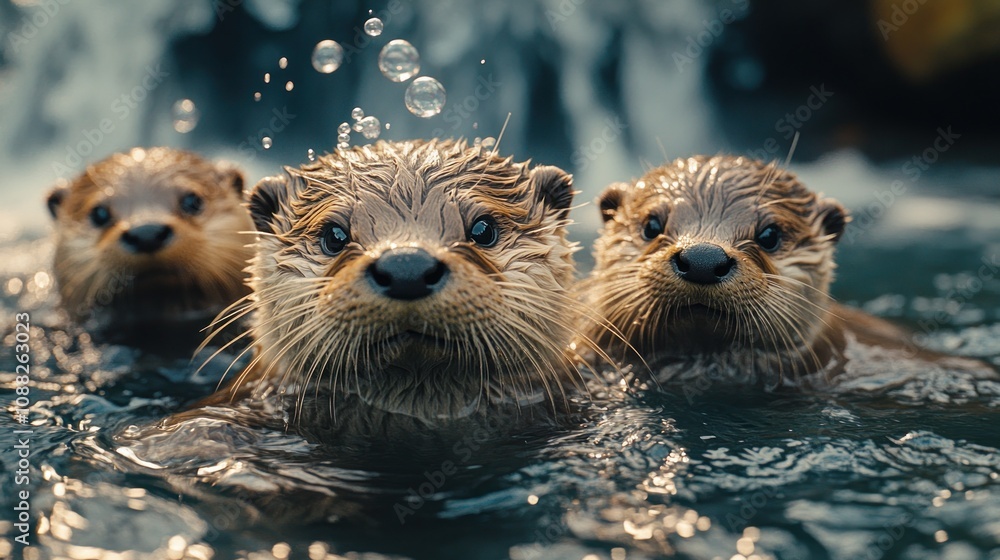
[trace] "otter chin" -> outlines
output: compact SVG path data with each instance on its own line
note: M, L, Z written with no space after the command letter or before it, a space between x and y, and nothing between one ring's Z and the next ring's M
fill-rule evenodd
M986 364L938 355L915 347L906 333L887 322L834 303L828 293L835 271L834 250L850 218L840 204L808 190L794 175L774 165L742 157L697 156L652 169L637 181L610 185L598 199L605 226L595 246L596 268L581 287L592 306L603 314L613 328L594 327L592 334L611 354L635 365L635 371L651 370L654 382L687 381L704 378L759 385L772 389L785 385L829 386L843 379L901 370L896 360L988 371Z
M306 425L324 416L339 426L352 422L369 425L389 416L425 422L460 418L501 407L523 410L542 403L546 408L564 401L579 377L566 349L575 331L580 304L568 295L574 272L572 254L576 248L566 237L569 207L573 197L571 177L560 169L515 162L480 147L449 140L390 142L337 150L299 168L286 167L283 175L262 179L251 192L249 205L259 236L251 266L253 294L249 301L220 318L221 325L242 314L252 313L253 360L232 384L201 404L216 405L283 394L294 408L293 422Z
M63 307L75 321L94 323L106 331L130 332L144 326L156 331L167 323L193 321L203 327L216 313L248 293L243 270L252 253L249 247L253 224L243 202L243 174L228 164L209 162L190 152L167 148L137 148L113 155L90 166L70 183L58 186L48 196L47 205L55 221L56 241L54 272Z

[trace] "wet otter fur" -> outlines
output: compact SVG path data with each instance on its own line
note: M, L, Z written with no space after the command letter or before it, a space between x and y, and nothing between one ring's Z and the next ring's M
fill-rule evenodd
M251 268L253 295L218 321L220 325L251 312L254 359L233 383L201 403L201 408L266 402L275 396L285 421L301 432L331 430L356 434L383 434L394 426L417 433L426 426L500 413L529 417L540 409L558 408L579 383L579 375L566 349L579 323L580 304L570 296L575 246L565 236L573 193L571 177L558 168L520 163L458 140L381 142L327 154L299 168L286 167L283 175L262 179L251 192L250 208L260 236ZM274 407L261 413L274 418Z
M734 156L699 156L679 160L651 170L635 182L611 184L598 199L605 226L595 246L596 267L591 277L580 286L592 306L603 313L628 344L607 329L594 326L592 334L613 355L633 364L637 373L650 370L658 383L719 381L775 388L783 386L860 386L880 375L879 389L896 386L924 372L952 368L988 377L996 375L990 367L972 360L944 356L916 347L907 333L886 321L834 303L828 293L835 271L834 248L850 218L838 202L811 192L792 174L772 164Z
M48 196L47 205L55 221L56 247L53 268L63 307L74 320L108 332L132 333L137 329L158 332L169 323L195 322L194 332L208 324L214 315L249 292L243 271L252 253L248 246L253 225L243 201L243 174L228 164L210 162L191 152L162 147L135 148L125 153L117 153L91 165L71 182L57 186Z

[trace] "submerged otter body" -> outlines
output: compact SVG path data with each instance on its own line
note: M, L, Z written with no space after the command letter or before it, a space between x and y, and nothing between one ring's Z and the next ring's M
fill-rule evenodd
M648 367L657 383L718 381L762 385L770 390L783 385L823 386L861 384L868 375L883 375L886 387L909 376L896 373L956 367L989 376L996 373L979 362L942 356L917 348L905 332L882 320L834 303L828 294L834 271L834 248L849 218L839 203L809 191L791 174L772 165L741 157L717 156L682 159L652 170L632 184L613 184L599 198L605 228L595 246L596 270L584 286L591 304L605 315L614 329L595 328L594 334L612 354L635 363L637 372ZM612 330L617 329L628 344L619 343Z
M578 378L565 350L573 335L578 304L567 293L573 279L572 246L566 239L567 214L573 194L570 176L556 168L517 163L480 148L453 141L378 142L325 155L315 162L260 181L251 194L250 209L260 234L251 268L254 294L247 304L227 317L253 312L254 359L233 383L202 403L203 408L280 399L276 405L300 431L330 430L355 433L384 433L390 424L408 429L506 410L519 414L563 401Z
M243 270L252 253L248 246L253 225L242 199L243 175L231 166L209 162L190 152L166 148L135 148L128 152L115 154L90 166L69 184L55 188L47 199L56 227L54 273L64 308L74 320L92 322L100 329L124 334L144 327L156 332L170 323L193 321L201 329L216 313L248 293Z

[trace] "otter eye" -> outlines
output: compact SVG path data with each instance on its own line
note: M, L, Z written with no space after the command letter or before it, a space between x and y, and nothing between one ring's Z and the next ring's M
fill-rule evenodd
M342 251L349 242L350 237L346 229L336 224L331 224L323 228L320 241L321 248L324 253L329 256L333 256Z
M200 196L194 193L188 193L180 198L180 207L182 211L190 215L197 215L203 210L204 202Z
M499 239L499 231L495 219L488 215L484 215L476 219L469 231L468 236L470 240L483 247L491 247L495 245Z
M89 218L92 224L96 227L105 227L111 220L111 214L109 208L104 205L98 205L93 207L89 214Z
M660 219L654 216L650 216L646 221L643 228L642 235L645 240L650 241L663 234L664 228Z
M779 247L781 240L781 230L776 224L770 224L759 231L755 239L755 240L762 249L767 252L774 252Z

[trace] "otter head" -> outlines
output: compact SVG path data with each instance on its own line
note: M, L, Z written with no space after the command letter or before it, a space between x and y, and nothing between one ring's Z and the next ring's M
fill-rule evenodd
M519 402L558 394L571 369L562 353L572 334L571 300L566 294L573 277L572 246L566 239L567 214L573 194L570 175L553 167L534 167L455 141L376 142L372 145L336 151L300 168L285 168L285 175L263 179L251 193L250 208L260 236L252 267L257 360L264 376L281 384L326 387L336 395L349 394L383 410L428 419L460 416L496 401Z
M209 316L247 293L243 271L252 253L248 246L253 227L248 212L242 204L243 174L228 165L211 163L191 153L167 148L134 149L116 154L90 166L69 184L57 186L48 196L47 205L56 223L56 246L54 271L64 306L76 320L97 314L112 327Z
M811 352L811 346L822 329L834 268L833 251L847 221L845 210L838 203L810 192L790 172L747 158L722 156L681 159L651 171L632 184L612 184L598 200L604 221L603 233L596 245L595 293L604 313L641 355L653 362L657 357L753 350L776 353Z

